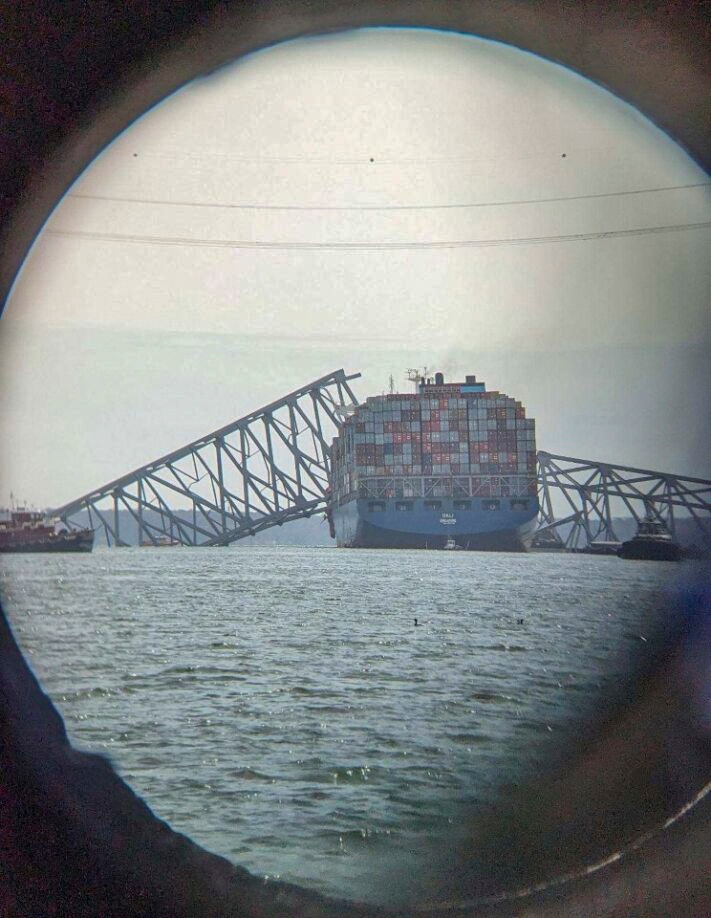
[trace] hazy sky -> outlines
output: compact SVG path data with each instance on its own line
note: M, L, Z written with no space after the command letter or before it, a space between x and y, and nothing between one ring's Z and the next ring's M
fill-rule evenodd
M34 247L0 324L0 505L13 493L38 505L59 504L339 366L365 372L357 391L363 396L384 390L391 372L405 391L405 368L424 364L458 377L469 371L523 401L538 421L539 448L711 477L707 419L711 392L708 228L503 245L506 240L684 226L709 221L711 194L706 176L676 145L627 105L567 70L505 46L443 33L376 30L292 43L257 54L182 90L124 133L77 182Z

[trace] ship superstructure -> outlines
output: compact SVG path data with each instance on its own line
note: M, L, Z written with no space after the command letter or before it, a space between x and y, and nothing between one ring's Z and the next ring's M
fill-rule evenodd
M535 424L520 402L498 391L490 391L472 375L460 383L446 383L439 372L432 378L418 375L414 394L394 393L370 397L344 420L338 437L334 439L331 452L331 529L340 547L427 548L455 547L472 550L524 551L531 543L538 512L536 465Z

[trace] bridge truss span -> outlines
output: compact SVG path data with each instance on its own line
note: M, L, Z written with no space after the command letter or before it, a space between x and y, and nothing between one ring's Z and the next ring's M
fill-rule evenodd
M711 544L711 481L703 479L547 453L539 451L537 455L540 513L534 544L564 547L570 549L581 548L598 541L619 541L614 525L615 517L631 516L637 523L650 516L663 524L676 539L679 520L687 519L704 544Z
M226 545L269 528L330 509L330 443L346 417L358 403L348 383L361 374L348 375L340 368L247 415L52 511L71 528L90 527L103 533L108 546L180 544L194 546ZM707 480L538 451L536 476L484 480L483 476L411 479L362 479L360 496L376 496L379 487L401 489L410 496L446 495L476 497L494 487L513 496L538 493L540 512L533 546L579 550L596 541L619 542L616 524L623 517L638 523L649 516L664 524L675 538L682 520L687 536L689 525L707 550L711 545L711 481Z
M71 528L87 525L104 533L108 545L117 546L129 545L129 526L138 544L225 545L273 526L326 509L329 497L330 441L337 432L343 416L357 401L348 383L361 374L347 375L342 369L322 377L280 399L52 511Z

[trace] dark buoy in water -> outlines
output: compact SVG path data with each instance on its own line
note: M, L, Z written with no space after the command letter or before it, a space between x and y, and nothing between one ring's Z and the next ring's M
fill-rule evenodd
M416 616L414 619L414 626L417 627L418 625L418 620Z
M517 620L517 624L521 625L524 623L524 619L522 618L518 618Z

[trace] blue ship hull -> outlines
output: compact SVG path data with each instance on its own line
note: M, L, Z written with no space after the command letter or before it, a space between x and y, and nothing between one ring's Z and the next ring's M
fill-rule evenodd
M461 549L487 551L525 551L529 548L535 531L538 506L536 498L528 497L525 509L511 509L511 504L521 505L520 499L499 498L500 509L485 509L492 502L475 498L470 501L471 508L461 509L461 501L441 497L437 509L426 508L423 499L409 501L413 508L406 511L397 508L400 501L392 500L372 501L365 499L354 499L332 509L332 518L338 547L377 548L441 549L451 540Z

